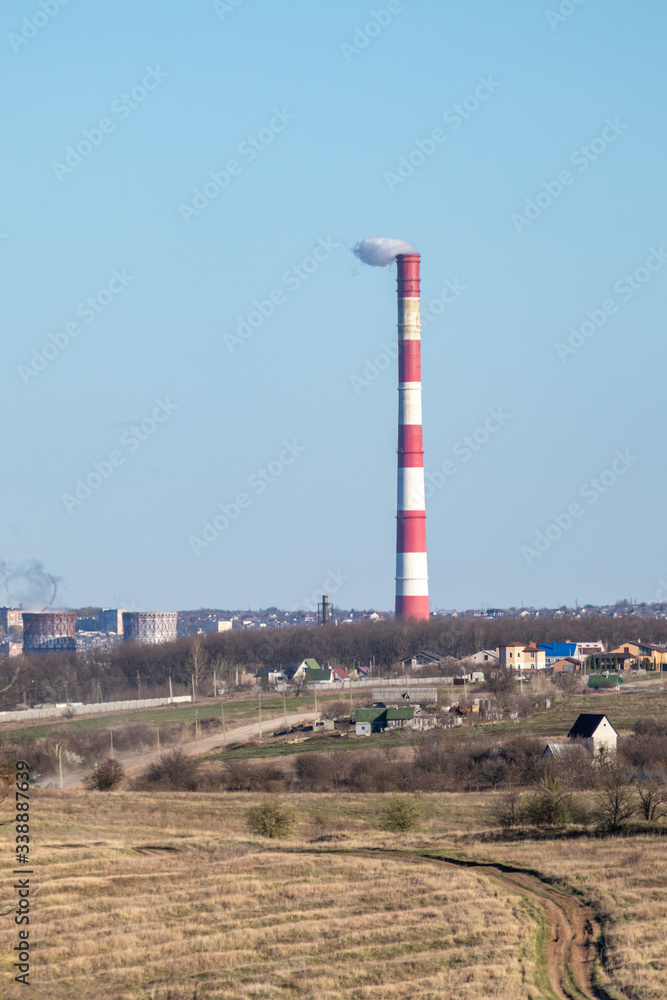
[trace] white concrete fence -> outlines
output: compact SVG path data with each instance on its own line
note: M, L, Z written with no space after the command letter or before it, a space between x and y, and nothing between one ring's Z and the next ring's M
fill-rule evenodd
M101 703L51 706L47 708L0 712L0 722L11 722L58 717L68 717L78 715L101 714L139 709L152 708L172 704L187 703L192 701L192 695L181 696Z
M420 688L429 685L453 685L453 677L440 676L442 677L405 677L388 679L384 678L365 678L357 680L329 681L320 681L305 685L310 690L315 688L319 690L344 690L373 687L380 687L384 688L391 687L408 688L412 686Z

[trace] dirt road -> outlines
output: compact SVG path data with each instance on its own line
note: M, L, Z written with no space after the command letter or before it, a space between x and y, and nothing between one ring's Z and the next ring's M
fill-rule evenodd
M249 724L227 730L225 742L221 732L200 740L178 745L184 752L194 756L199 756L212 751L225 749L225 745L246 742L259 735L260 727L258 721ZM131 753L115 753L114 757L122 763L126 773L131 773L158 759L164 751L176 748L171 746L161 751L154 751L142 754ZM72 789L80 786L92 769L67 774L63 780L63 789ZM286 723L284 715L266 720L262 725L262 734L266 736L273 731L283 729ZM319 717L314 711L296 713L288 713L286 718L289 725L294 726ZM42 782L42 787L60 787L59 777L52 777Z
M544 958L552 991L561 1000L611 1000L609 994L595 983L596 956L602 932L591 908L575 896L548 883L535 874L504 865L479 862L469 859L400 850L368 849L320 848L321 853L351 854L381 856L421 864L430 864L444 867L473 869L505 888L531 900L542 909L547 919L550 931Z

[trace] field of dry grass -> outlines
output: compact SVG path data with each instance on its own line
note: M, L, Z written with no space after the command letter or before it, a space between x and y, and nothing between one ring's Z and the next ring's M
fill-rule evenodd
M607 917L611 981L633 1000L656 1000L667 995L667 964L664 947L667 910L664 895L667 861L664 840L648 838L512 843L482 843L473 834L488 827L490 795L424 795L424 830L401 838L380 832L377 819L384 796L309 794L287 796L300 811L296 837L282 844L248 836L244 811L259 798L251 794L125 793L61 793L49 790L36 793L33 810L36 897L30 932L35 945L33 995L41 1000L122 1000L139 997L175 1000L368 1000L455 997L467 1000L542 1000L552 996L535 967L536 949L544 945L544 929L534 905L476 871L431 868L402 859L311 853L318 849L386 847L472 856L534 868L580 889ZM12 977L13 928L5 921L0 927L2 995L21 995L18 984L4 992ZM5 910L10 883L6 882L0 909Z
M47 791L38 797L33 821L39 832L36 845L38 895L34 910L35 994L42 1000L146 996L158 999L193 997L196 981L198 998L301 998L434 998L447 993L472 1000L491 995L501 1000L528 999L534 925L518 897L501 891L479 875L456 871L443 873L407 862L328 855L303 855L252 845L244 831L243 816L249 798L190 795L61 795ZM3 932L3 976L10 973L9 948L14 942L5 925ZM304 821L306 834L324 820L317 811Z
M631 1000L663 1000L667 995L667 949L665 943L667 928L667 845L664 837L637 836L600 840L590 839L494 845L473 844L466 846L466 854L471 857L502 859L506 863L534 869L583 895L604 919L608 953L606 985Z

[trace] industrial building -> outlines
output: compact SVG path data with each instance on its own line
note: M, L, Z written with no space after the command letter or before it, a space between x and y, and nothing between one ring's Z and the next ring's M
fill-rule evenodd
M76 612L47 612L35 613L23 612L23 647L26 655L37 653L57 651L76 651Z
M116 633L120 635L123 634L123 615L126 609L114 609L102 608L99 612L98 616L99 628L103 631Z
M20 629L23 627L23 611L8 607L2 607L0 610L0 625L6 635L11 628Z
M122 613L123 635L125 641L131 641L142 644L158 644L177 640L177 612L130 612L126 611Z

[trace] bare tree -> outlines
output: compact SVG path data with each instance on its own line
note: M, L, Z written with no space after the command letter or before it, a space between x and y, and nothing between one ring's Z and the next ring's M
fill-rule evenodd
M116 787L123 779L125 775L124 770L120 762L112 758L108 758L93 770L94 771L84 779L84 785L88 790L103 791L109 791Z
M20 657L11 679L7 685L0 689L0 694L2 694L11 689L11 688L25 670L30 665L28 661L22 657ZM5 660L9 659L7 656Z
M580 674L573 671L563 672L553 676L552 683L559 688L563 695L568 695L577 693L583 690L584 686L584 682Z
M200 638L196 635L191 642L189 651L188 662L193 682L193 696L196 700L198 696L200 683L204 678L210 666L210 662L208 654Z
M635 806L627 773L620 762L613 760L601 764L601 772L596 799L596 811L602 827L610 832L618 832L635 811Z
M517 694L517 684L515 672L510 668L502 668L498 667L484 672L486 686L489 691L495 694L497 703L500 707L507 707L515 702Z
M667 784L663 775L655 773L649 773L635 781L635 785L640 801L638 812L648 821L654 822L667 816Z

